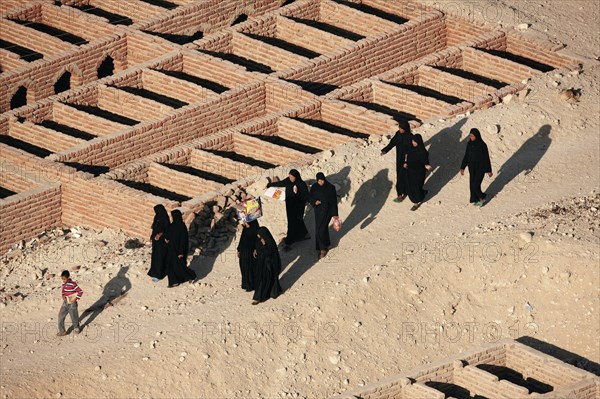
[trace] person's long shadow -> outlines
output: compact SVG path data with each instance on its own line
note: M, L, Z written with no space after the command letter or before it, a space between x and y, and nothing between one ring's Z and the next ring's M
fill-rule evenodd
M341 232L332 234L332 242L334 247L337 247L342 238L350 231L359 225L361 230L365 228L374 221L387 200L393 185L392 181L388 178L389 170L384 168L376 174L373 178L363 183L356 193L352 202L352 209L349 215L343 220Z
M228 228L233 223L230 221L232 209L229 209L224 212L224 216L216 223L209 233L209 239L205 242L199 245L203 252L200 256L194 256L190 262L189 267L195 272L196 276L195 282L208 276L217 263L225 263L228 257L236 258L235 250L231 251L227 251L236 234ZM207 245L213 240L214 245Z
M525 171L524 175L528 175L535 167L550 147L552 140L550 137L551 125L543 125L536 134L527 140L501 167L498 171L496 177L488 187L486 191L488 195L487 199L487 203L503 190L505 186L518 176Z
M282 264L284 271L280 276L280 284L284 290L291 288L301 277L306 272L319 261L318 253L315 247L315 229L314 212L309 204L305 216L305 222L310 235L311 239L294 244L293 248L288 252L281 252ZM350 166L346 166L337 173L327 177L328 181L339 184L341 189L337 191L338 199L346 195L350 191L351 181L347 184L340 184L348 179L350 171ZM336 234L330 226L330 236L333 244ZM325 262L332 261L332 257L329 255L322 260ZM307 184L311 187L315 180L306 180Z
M82 329L86 327L90 324L106 309L108 304L112 305L125 296L132 287L130 280L126 275L129 269L127 266L122 266L117 275L110 280L104 287L102 296L98 300L82 313L80 320L80 324ZM82 322L87 316L87 319L82 324Z
M463 118L452 126L443 129L425 142L425 146L430 145L428 150L430 162L435 169L428 179L425 187L429 192L425 200L433 199L449 182L457 176L460 164L464 155L465 150L468 137L461 141L461 129L467 121L467 118Z

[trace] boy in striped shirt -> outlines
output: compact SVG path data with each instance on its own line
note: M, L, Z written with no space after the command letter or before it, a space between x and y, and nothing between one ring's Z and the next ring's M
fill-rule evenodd
M64 323L68 313L70 315L74 329L73 331L78 334L80 331L79 322L78 307L77 303L83 294L83 292L76 282L70 279L70 272L66 270L61 273L61 278L63 282L61 290L63 301L59 314L58 321L58 327L59 329L58 336L63 336L67 334Z

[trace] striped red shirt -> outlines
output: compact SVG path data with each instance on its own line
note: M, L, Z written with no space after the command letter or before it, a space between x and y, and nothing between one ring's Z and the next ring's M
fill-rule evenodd
M77 285L77 283L70 279L67 282L62 285L62 296L64 297L77 293L77 300L79 300L83 294L83 292L81 288Z

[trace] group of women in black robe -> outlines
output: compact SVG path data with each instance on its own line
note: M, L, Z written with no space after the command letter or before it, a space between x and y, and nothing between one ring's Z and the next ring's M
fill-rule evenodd
M151 266L148 275L152 277L154 282L161 280L166 276L168 277L168 287L175 287L184 282L194 280L196 276L195 272L191 269L187 267L187 256L189 248L189 242L188 231L182 217L182 213L178 210L172 210L171 215L173 220L170 222L168 214L163 205L159 204L154 207L155 214L152 226L151 240L152 244Z
M407 121L400 121L399 130L393 137L388 145L381 150L382 157L392 149L396 148L396 159L397 181L396 188L397 196L393 202L401 202L408 196L413 204L412 211L416 210L423 202L428 192L424 187L427 172L432 170L429 161L429 154L426 149L421 135L411 133L410 126ZM478 129L474 128L470 130L466 152L461 165L460 173L464 176L464 171L468 166L470 179L470 203L481 206L486 202L486 194L481 191L481 184L486 173L492 178L491 162L488 149Z
M382 149L381 155L388 153L392 148L396 148L396 163L397 181L396 188L397 196L393 202L402 202L408 196L413 204L412 211L416 210L422 203L428 191L423 189L427 172L433 168L429 165L429 154L426 149L421 135L417 134L412 134L410 126L408 122L403 120L399 124L399 130L393 137L388 145Z
M237 252L239 263L242 283L241 284L243 290L250 291L254 291L253 300L253 305L263 302L270 298L277 298L283 291L279 282L279 275L282 270L282 266L277 244L267 227L260 227L257 220L250 222L243 222L243 229L238 243Z
M330 247L329 222L338 217L337 195L335 186L328 181L323 173L318 173L310 191L297 170L293 169L285 180L268 183L268 187L284 187L286 195L287 233L284 241L287 250L296 242L310 238L304 220L304 214L307 202L313 206L315 215L315 243L320 258L325 257ZM252 304L258 304L268 299L278 297L283 291L279 281L282 265L277 243L268 228L259 226L258 220L248 223L244 222L241 236L237 247L241 277L242 290L254 291ZM168 275L169 287L173 287L196 278L195 273L186 266L188 247L188 231L183 221L181 211L172 210L172 224L164 206L156 205L151 237L152 245L151 269L148 273L156 282ZM395 147L397 167L396 202L401 202L408 196L413 204L412 210L417 210L427 195L424 185L427 171L431 170L429 155L420 134L412 134L408 122L401 122L397 133L382 151L382 156ZM485 174L492 176L491 164L488 149L478 129L471 129L465 155L460 170L462 176L468 166L470 177L470 202L482 206L487 196L481 189L481 184Z

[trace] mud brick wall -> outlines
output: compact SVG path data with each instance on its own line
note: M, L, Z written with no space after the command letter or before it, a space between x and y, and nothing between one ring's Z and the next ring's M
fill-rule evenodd
M454 96L472 102L478 97L491 95L496 92L495 88L485 85L481 83L469 80L426 66L421 66L418 71L417 80L418 84L422 86L431 88L444 94Z
M43 54L45 57L60 53L69 50L73 50L78 47L49 35L6 19L0 21L0 37L9 41L12 41Z
M102 19L71 7L60 7L47 3L41 3L41 20L38 21L76 35L89 41L102 36L114 34L114 28Z
M221 176L231 179L238 180L254 175L260 174L264 172L262 168L238 162L233 161L227 158L222 157L200 150L193 150L191 154L189 166L202 170L209 170Z
M238 32L249 33L270 37L275 37L277 29L277 14L273 13L269 13L252 19L242 24L238 27L234 27ZM286 13L283 10L282 13Z
M57 102L52 103L52 120L65 125L74 127L95 135L100 136L106 135L130 128L129 126L123 125L76 109L67 105Z
M430 97L423 96L412 91L376 81L374 81L372 86L373 92L373 102L395 109L401 110L409 113L424 121L436 115L442 115L447 116L449 104L443 101Z
M192 35L199 30L205 33L211 33L230 26L233 21L241 14L245 14L251 16L256 16L275 9L281 4L281 0L207 0L180 7L170 12L169 19L159 16L154 19L138 25L137 28L155 31L164 33Z
M177 50L180 47L178 46L158 37L138 31L128 31L126 34L124 44L126 45L125 52L127 62L127 66L137 65L151 60L167 53ZM118 72L123 69L123 67L117 69ZM111 56L116 57L111 54Z
M63 212L62 221L64 225L82 225L97 229L119 226L124 231L134 236L147 237L153 218L153 206L158 203L163 203L171 208L179 204L132 189L117 182L102 178L97 178L89 180L76 176L67 184L63 184L62 191L63 201L62 208Z
M0 49L0 73L4 73L17 68L22 67L28 64L26 61L21 60L18 55L8 51L4 49Z
M528 40L520 34L516 32L509 32L507 35L506 51L532 59L546 64L558 68L577 69L579 66L579 62L561 54L556 50L562 49L562 45L551 45Z
M205 88L183 80L174 78L168 75L149 69L144 69L142 77L143 82L142 86L146 89L154 92L182 100L189 104L205 100L210 96L216 95L217 93Z
M276 113L295 108L297 104L306 103L315 99L317 97L303 90L296 85L283 81L269 80L265 82L266 106L266 113Z
M116 14L128 17L135 23L157 16L165 12L165 9L142 1L132 0L125 2L117 0L85 0L67 1L63 0L63 4L88 4Z
M34 124L26 121L22 123L16 122L11 124L10 129L10 136L14 137L21 140L49 150L53 152L59 152L84 142L84 140L77 138L40 126Z
M298 70L282 71L278 76L294 79L328 83L339 86L349 85L365 78L379 74L403 64L444 48L446 43L445 36L445 25L442 13L432 12L418 19L410 21L398 27L395 31L365 39L359 52L357 47L339 50L334 53L323 56L311 61L316 65L301 66Z
M531 377L548 384L556 388L561 388L574 383L584 378L586 374L585 372L564 364L555 359L549 358L530 348L519 346L508 350L506 356L506 362L505 366L513 369L523 374L524 378Z
M232 39L233 33L232 31L223 31L211 35L201 40L198 40L192 43L199 49L217 52L228 53L232 53L233 49Z
M527 396L530 392L527 388L515 385L505 380L499 381L497 377L483 370L471 366L467 366L463 368L456 368L454 374L454 383L469 390L472 395L480 395L484 397L505 398L507 399Z
M99 40L86 46L84 50L73 50L55 57L49 62L39 62L11 71L0 76L0 85L7 88L0 96L0 112L7 111L14 92L22 85L28 88L28 95L32 96L28 103L54 95L54 85L66 70L71 73L71 87L97 80L97 69L108 54L115 59L115 70L120 70L126 65L127 47L127 40L123 38L110 38Z
M286 8L279 11L279 15L288 16L293 16L299 18L313 20L319 19L321 10L322 4L321 0L298 0L293 3L287 6Z
M307 154L291 149L274 145L265 141L238 133L233 134L234 142L234 152L247 156L268 162L277 165L284 165L292 161L298 160L307 156Z
M24 239L28 239L44 231L60 225L61 215L61 190L59 184L53 183L16 194L5 199L0 199L0 253L4 253L9 249L11 245ZM0 185L4 185L2 180L4 176L0 175Z
M258 78L257 74L248 73L243 68L228 62L219 60L213 57L206 55L187 51L183 53L183 72L199 77L211 80L221 84L231 89L236 89L247 84L252 81Z
M98 99L98 107L139 121L154 119L158 118L165 114L172 112L173 108L150 99L138 96L116 88L100 85Z
M179 172L157 163L153 163L149 166L148 173L148 183L165 189L191 197L195 197L201 195L217 190L224 185L222 184L184 173Z
M252 59L270 67L272 70L280 70L288 68L303 61L308 60L301 56L244 35L239 33L234 33L232 37L233 53L248 59Z
M279 137L305 145L317 148L324 150L336 147L352 140L352 138L326 131L286 117L280 117L277 123L278 130L277 134Z
M600 390L600 378L590 373L561 362L550 356L511 340L503 340L438 362L420 367L404 375L392 376L373 384L336 396L335 399L350 399L358 397L365 399L411 398L428 398L443 399L453 395L426 385L431 381L453 384L469 392L471 396L478 395L491 398L525 398L529 397L555 399L570 397L575 398L593 399ZM527 367L532 359L541 372L553 373L556 384L549 383L553 387L552 391L543 394L537 393L530 394L527 388L507 381L474 366L476 364L490 364L509 367L518 372ZM536 375L524 374L524 378L531 376L541 381L548 382Z
M264 114L264 101L265 96L264 85L254 84L238 91L232 91L225 93L216 99L194 107L185 107L177 111L166 120L141 124L127 133L107 136L83 149L78 149L69 153L62 154L55 159L59 161L70 161L114 167L141 157L146 156L195 138L213 133L224 128L229 127Z
M454 46L472 41L480 37L484 34L490 32L490 30L474 23L469 22L462 18L458 18L447 14L445 15L446 23L447 46Z
M276 37L286 41L300 46L316 52L320 54L325 54L335 50L335 49L352 45L354 42L350 40L315 28L307 25L296 22L280 15L277 20Z
M28 179L22 177L17 174L8 172L13 169L12 165L7 165L2 165L2 168L0 168L0 186L8 189L16 193L18 193L33 189L39 187L35 182Z
M346 30L360 34L366 37L376 35L388 31L394 30L398 25L393 22L383 19L376 16L361 12L347 6L327 0L320 0L320 7L319 20L341 28Z
M420 4L414 1L409 1L405 0L401 1L377 0L362 0L361 2L367 5L399 16L409 20L415 19L420 17L424 14L430 12L433 8Z
M369 134L381 135L392 134L398 130L397 123L391 117L376 113L369 110L365 110L359 107L336 100L324 100L321 106L321 120L358 132Z
M507 83L518 83L540 72L526 66L498 57L494 56L472 48L463 48L462 59L463 57L463 69Z

